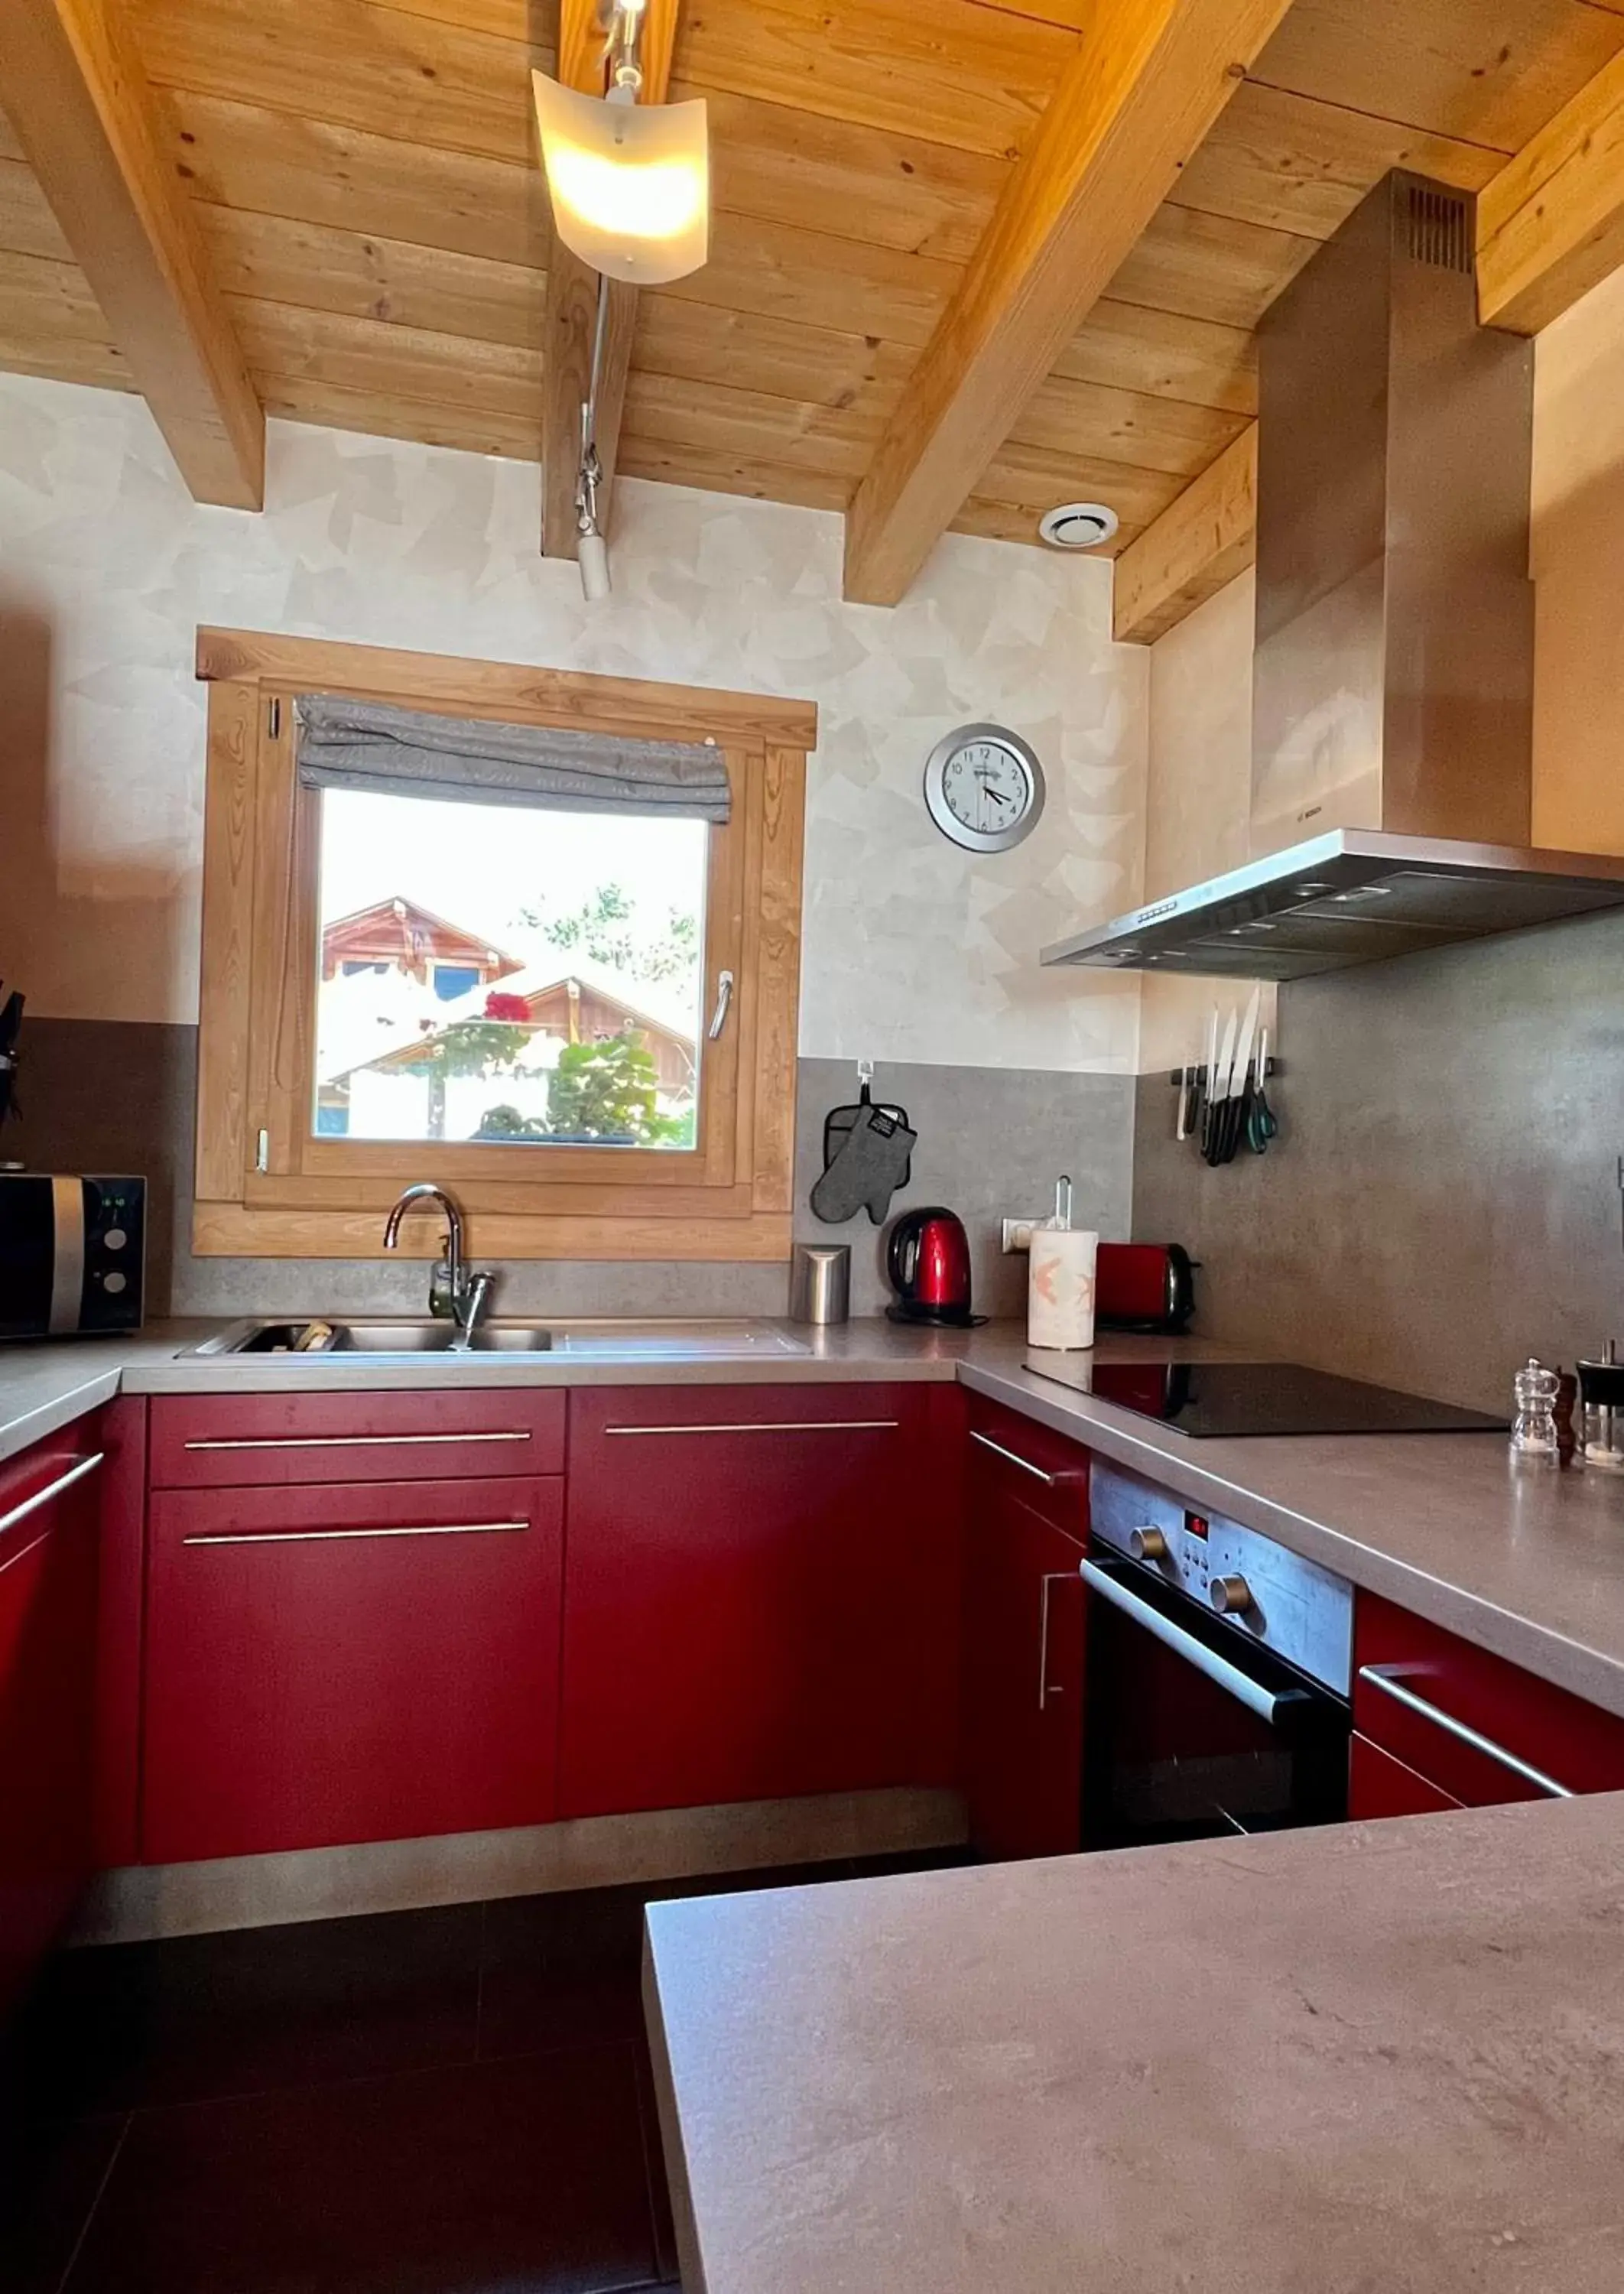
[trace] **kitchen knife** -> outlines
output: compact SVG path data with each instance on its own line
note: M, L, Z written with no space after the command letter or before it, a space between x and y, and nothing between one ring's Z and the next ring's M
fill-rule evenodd
M1202 1151L1209 1165L1215 1165L1219 1159L1216 1149L1224 1117L1224 1103L1227 1100L1233 1067L1238 1024L1238 1011L1232 1008L1226 1026L1209 1090L1209 1099L1203 1130Z
M1229 1081L1221 1159L1225 1163L1232 1159L1240 1143L1246 1102L1251 1060L1261 1006L1261 988L1255 988L1246 1010Z

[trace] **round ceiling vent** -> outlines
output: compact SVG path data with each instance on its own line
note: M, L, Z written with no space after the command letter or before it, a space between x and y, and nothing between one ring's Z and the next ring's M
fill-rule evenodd
M1068 550L1090 549L1109 541L1116 533L1119 522L1116 513L1105 505L1093 502L1076 502L1058 506L1043 516L1038 529L1042 540L1052 547Z

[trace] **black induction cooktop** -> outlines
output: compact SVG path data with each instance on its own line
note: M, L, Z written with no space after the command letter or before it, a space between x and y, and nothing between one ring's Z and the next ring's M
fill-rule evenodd
M1386 1387L1287 1363L1151 1361L1129 1363L1094 1363L1088 1355L1033 1353L1024 1358L1027 1370L1195 1437L1506 1431L1508 1420Z

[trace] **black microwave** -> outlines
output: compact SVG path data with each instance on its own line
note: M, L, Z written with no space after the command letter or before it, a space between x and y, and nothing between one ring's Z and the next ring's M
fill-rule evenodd
M133 1330L142 1320L146 1180L134 1176L31 1174L0 1172L0 1339L18 1340Z

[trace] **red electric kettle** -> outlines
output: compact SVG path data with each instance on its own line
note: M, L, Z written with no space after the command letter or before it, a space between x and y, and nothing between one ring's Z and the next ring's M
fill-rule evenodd
M927 1206L905 1212L895 1222L888 1237L886 1258L887 1278L897 1296L887 1312L894 1321L965 1327L987 1318L972 1315L970 1246L964 1227L958 1216L945 1207Z

